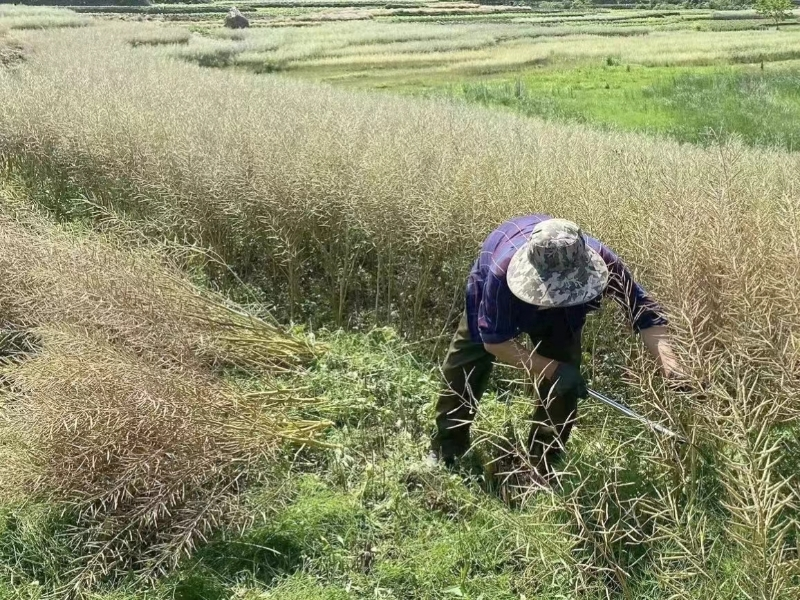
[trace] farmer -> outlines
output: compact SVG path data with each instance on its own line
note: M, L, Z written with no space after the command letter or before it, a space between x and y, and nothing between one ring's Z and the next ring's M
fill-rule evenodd
M587 385L580 372L582 330L587 314L598 309L602 296L609 296L622 306L630 322L667 377L676 379L681 377L666 329L667 322L658 306L637 283L619 258L596 239L586 236L576 223L543 215L529 215L507 221L494 230L485 241L468 278L466 289L466 309L442 367L447 389L440 395L436 408L437 430L432 443L431 460L451 466L470 448L469 430L478 402L486 388L494 360L523 369L537 381L540 400L534 414L527 449L539 475L546 478L552 474L551 465L562 453L576 417L578 400L587 396ZM535 349L532 353L516 339L523 333L529 336Z

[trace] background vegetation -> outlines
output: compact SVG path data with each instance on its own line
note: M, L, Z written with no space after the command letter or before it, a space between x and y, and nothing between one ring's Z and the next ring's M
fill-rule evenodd
M795 598L800 588L797 395L800 390L800 211L793 66L798 50L790 25L778 29L751 13L550 10L436 3L397 7L254 5L249 32L222 31L218 5L143 7L174 23L146 23L147 13L91 10L92 17L48 9L3 9L0 23L0 144L0 350L4 355L0 389L0 597L181 598ZM679 449L587 401L557 490L533 496L519 488L516 506L507 506L484 475L431 470L422 465L438 382L437 362L460 310L465 273L486 231L506 217L535 210L572 218L620 252L672 315L682 361L707 388L705 396L671 394L612 309L593 318L586 333L586 371L593 385L691 437L696 448ZM489 461L499 439L524 437L531 400L517 374L502 371L482 407L474 453ZM82 28L59 27L52 17L87 20ZM21 17L41 20L37 27L14 27ZM374 87L413 94L371 93Z

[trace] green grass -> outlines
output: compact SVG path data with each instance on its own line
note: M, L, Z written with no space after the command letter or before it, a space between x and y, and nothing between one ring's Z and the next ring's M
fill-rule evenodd
M434 599L451 597L517 599L523 585L538 575L543 577L567 550L561 543L548 542L547 536L558 532L560 525L544 519L521 520L476 481L464 482L459 476L425 470L422 465L429 429L430 405L437 383L426 362L414 357L390 330L378 330L366 335L334 335L330 352L304 381L328 396L324 414L338 423L328 439L342 446L325 454L319 464L288 482L292 500L275 513L272 497L251 496L248 507L256 513L272 513L263 525L254 527L241 535L214 540L198 554L197 564L203 564L202 575L181 584L184 598L200 598L199 594L190 595L191 586L203 589L235 585L269 590L267 597L348 597L371 598L376 597Z
M643 97L673 115L667 132L679 139L697 142L704 131L713 130L725 135L736 134L751 144L781 146L791 150L800 149L800 76L796 71L744 72L731 71L705 76L690 74L674 78L670 81L660 82L644 90Z
M666 598L670 595L659 583L657 565L676 549L658 538L634 544L642 530L642 506L665 486L663 469L632 452L607 452L612 437L636 434L637 426L619 422L615 432L605 428L606 410L589 405L572 445L574 475L566 477L565 490L555 496L543 495L521 510L507 507L479 476L432 470L423 465L430 425L430 404L439 383L428 356L415 346L405 346L390 329L378 329L366 334L322 334L331 349L302 381L314 391L327 394L321 414L336 421L327 440L339 447L320 453L303 452L287 455L287 470L281 482L272 487L251 490L242 507L252 515L253 525L243 531L224 531L211 540L148 597L184 600L223 600L231 597L297 599L387 598L429 600L456 598L514 600L522 597L552 599L570 597L577 585L585 598L602 598L619 587L604 574L608 560L626 566L625 587L637 597ZM724 539L720 536L706 564L714 566L713 579L686 575L685 590L699 591L734 584L738 553L723 555ZM509 414L506 402L516 397L521 420L530 404L513 390L509 396L500 372L484 402L483 429L501 431ZM626 527L608 547L609 556L599 556L595 547L577 538L573 510L582 510L587 529L597 536L608 523L624 522ZM39 519L29 531L15 540L14 550L33 557L53 555L36 549L59 534ZM620 485L617 497L606 499L604 517L592 511L610 476ZM707 494L698 509L711 527L725 517ZM621 353L605 353L607 375L624 361L625 344L616 343ZM40 567L24 569L28 577L16 579L22 590L35 578L50 580ZM123 586L98 598L128 600L138 596ZM604 329L596 322L588 335L595 338ZM12 550L0 544L4 562ZM621 386L599 378L597 385ZM646 436L635 444L650 445ZM23 546L33 536L33 548Z
M239 535L231 531L213 540L176 575L175 597L184 600L221 600L237 590L247 598L385 598L435 600L450 598L501 599L570 597L577 585L585 598L602 598L621 587L603 570L614 562L628 569L622 585L632 597L666 598L670 595L659 579L676 547L656 536L643 542L641 534L652 535L655 524L643 519L642 505L664 490L664 469L635 452L609 451L616 436L636 436L637 426L616 420L616 431L606 429L607 410L589 404L572 444L572 476L565 476L565 490L554 497L543 495L521 510L507 507L479 476L432 471L422 465L430 423L430 403L437 390L437 378L424 355L415 356L388 328L365 334L324 335L331 348L303 381L329 398L322 413L337 422L328 440L341 446L322 455L298 454L276 505L276 490L255 491L247 501L248 510L267 517ZM700 594L735 584L739 554L726 544L719 525L725 517L714 495L713 475L709 474L695 486L696 499L687 499L687 526L700 511L709 533L719 537L706 560L711 578L685 574L683 590ZM500 372L483 404L482 428L500 432L509 416L507 401L519 401L513 411L522 425L529 405L512 386L510 396ZM578 509L590 534L598 537L609 523L625 524L602 556L594 545L578 538L573 511ZM624 361L625 344L615 343L620 352L604 353L606 376ZM616 497L602 501L603 515L593 511L610 477L619 485ZM600 336L609 315L590 325L589 337ZM620 384L603 377L595 382L623 393ZM679 572L688 566L677 564L666 569ZM651 444L646 436L634 444Z
M6 598L3 594L4 586L8 589L26 589L28 593L33 594L45 586L50 589L58 587L69 568L75 549L67 546L60 534L71 525L68 519L63 518L54 507L39 503L9 505L0 507L0 598Z
M279 36L276 28L256 28L240 35L241 44L202 44L203 36L219 37L219 26L197 26L197 37L179 57L205 66L244 69L260 74L275 73L367 90L452 97L541 118L668 136L684 142L705 143L709 139L736 136L751 145L796 149L800 140L800 105L796 72L800 51L786 35L798 29L796 13L779 30L752 11L672 10L579 11L442 15L367 15L365 22L346 25L327 22L311 28L291 28ZM285 25L312 16L309 7L285 9L262 9L259 18L282 16ZM394 23L396 38L381 30L382 47L364 33ZM428 38L403 38L408 29L418 33L427 29ZM674 44L664 43L675 33Z
M558 120L583 122L605 127L667 135L684 142L703 143L712 135L723 138L737 135L751 145L777 146L792 150L800 148L800 77L795 70L771 68L767 70L708 67L627 67L616 65L611 65L562 71L540 71L509 81L464 84L450 87L448 94L473 102L506 108L526 115Z

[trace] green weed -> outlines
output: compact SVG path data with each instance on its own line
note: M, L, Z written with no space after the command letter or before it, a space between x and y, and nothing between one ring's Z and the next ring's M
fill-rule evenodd
M688 74L645 88L643 97L646 101L662 107L671 114L671 122L667 131L679 139L695 142L702 141L707 131L712 131L721 136L739 136L751 144L783 147L789 150L797 150L800 146L800 77L792 70L780 71L771 70L764 72L745 72L727 71L707 76Z
M29 593L56 588L62 583L70 570L76 548L70 544L64 534L73 523L67 518L60 514L56 507L43 503L25 505L9 503L0 508L0 580L12 583L21 590L26 588Z

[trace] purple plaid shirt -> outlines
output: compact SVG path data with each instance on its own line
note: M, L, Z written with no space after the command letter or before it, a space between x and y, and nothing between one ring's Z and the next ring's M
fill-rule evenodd
M553 310L563 310L571 328L576 329L582 328L588 313L600 308L600 298L575 307L542 310L519 299L510 291L506 279L506 273L510 262L516 251L525 245L529 236L537 224L553 217L537 214L515 218L502 224L490 234L483 244L480 255L474 264L468 279L466 290L466 309L471 339L479 343L500 343L537 329ZM585 236L588 246L598 252L608 266L610 277L609 284L602 296L608 295L622 307L635 330L640 331L654 326L668 324L660 308L634 280L631 274L620 259L608 248L592 237Z

